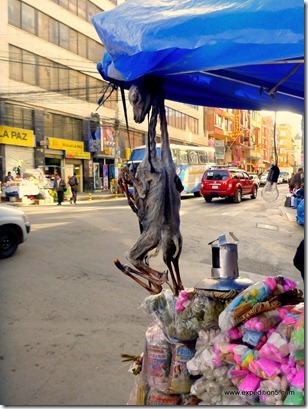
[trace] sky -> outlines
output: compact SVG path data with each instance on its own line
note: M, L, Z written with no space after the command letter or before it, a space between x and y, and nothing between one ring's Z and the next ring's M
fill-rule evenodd
M301 128L301 122L302 116L300 115L285 111L280 111L278 112L277 113L277 124L288 123L292 126L292 129L295 134L297 133L301 134L302 133ZM274 113L270 111L261 111L266 115L272 115L274 119Z

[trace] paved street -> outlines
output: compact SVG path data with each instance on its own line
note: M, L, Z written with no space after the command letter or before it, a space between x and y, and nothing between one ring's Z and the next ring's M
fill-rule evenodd
M27 242L22 245L12 259L0 260L1 298L1 362L0 403L6 405L53 405L125 405L134 382L134 377L121 362L120 353L135 354L142 352L145 330L152 321L140 307L147 294L143 289L116 269L112 261L117 258L125 262L125 253L135 242L139 233L137 220L123 198L102 201L81 202L76 206L26 206L22 209L28 214L32 225L32 230ZM182 199L181 216L181 229L184 241L180 264L184 286L189 288L210 274L211 262L211 249L208 243L223 233L233 232L240 241L238 248L240 274L256 281L260 276L282 274L302 284L300 274L293 266L293 257L297 246L304 235L304 228L287 217L283 205L288 186L280 185L280 198L272 204L265 202L260 195L254 200L244 198L241 204L228 203L222 199L207 203L201 198L186 197ZM160 255L150 263L159 269L165 269Z

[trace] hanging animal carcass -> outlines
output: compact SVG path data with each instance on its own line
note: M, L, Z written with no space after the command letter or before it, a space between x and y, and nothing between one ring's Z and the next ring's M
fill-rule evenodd
M126 256L135 269L123 264L118 260L114 261L119 269L132 278L151 293L158 293L162 291L162 284L167 283L176 295L184 288L180 277L179 260L182 249L182 236L180 232L180 192L184 189L177 174L170 147L162 85L160 81L154 78L148 78L136 85L132 85L129 91L129 100L133 108L135 122L139 123L143 122L147 114L151 111L145 157L139 165L135 177L127 167L123 167L120 174L119 182L125 192L131 207L138 216L141 234L132 248L127 252ZM148 263L148 255L151 250L158 250L162 248L163 260L168 268L167 272L160 272L150 267ZM158 157L156 147L156 128L158 114L160 119L161 135L161 158ZM127 185L132 184L134 188L134 195L130 195ZM146 279L149 283L148 285L136 276ZM171 283L168 278L169 272L171 277Z

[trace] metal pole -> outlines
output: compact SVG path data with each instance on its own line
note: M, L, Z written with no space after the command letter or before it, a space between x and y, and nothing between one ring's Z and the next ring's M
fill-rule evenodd
M115 184L114 184L116 199L118 196L118 149L119 129L120 122L119 119L119 107L118 92L118 88L116 91L116 107L115 112L114 127L115 133L114 138L115 146L114 144L115 149L114 164L115 180Z

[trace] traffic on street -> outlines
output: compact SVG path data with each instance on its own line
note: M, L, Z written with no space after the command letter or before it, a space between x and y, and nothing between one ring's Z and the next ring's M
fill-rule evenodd
M125 263L125 254L139 236L138 220L123 197L110 200L84 201L75 206L66 205L22 206L31 224L31 232L26 242L20 246L13 257L0 261L1 287L1 330L2 362L0 394L4 405L125 405L134 381L126 366L121 361L121 353L136 355L142 353L145 330L153 320L142 307L146 292L117 269L114 264L115 257ZM222 234L233 232L238 239L238 260L240 276L256 281L263 276L286 275L304 288L300 274L293 264L293 259L296 248L304 234L304 227L286 217L284 202L287 185L279 185L280 196L275 203L267 203L259 194L255 201L245 196L239 204L216 198L209 204L201 197L188 196L181 199L181 229L183 237L183 248L180 267L183 282L186 288L192 287L202 279L210 276L212 257L209 243ZM164 266L159 256L150 260L152 265L163 271Z

